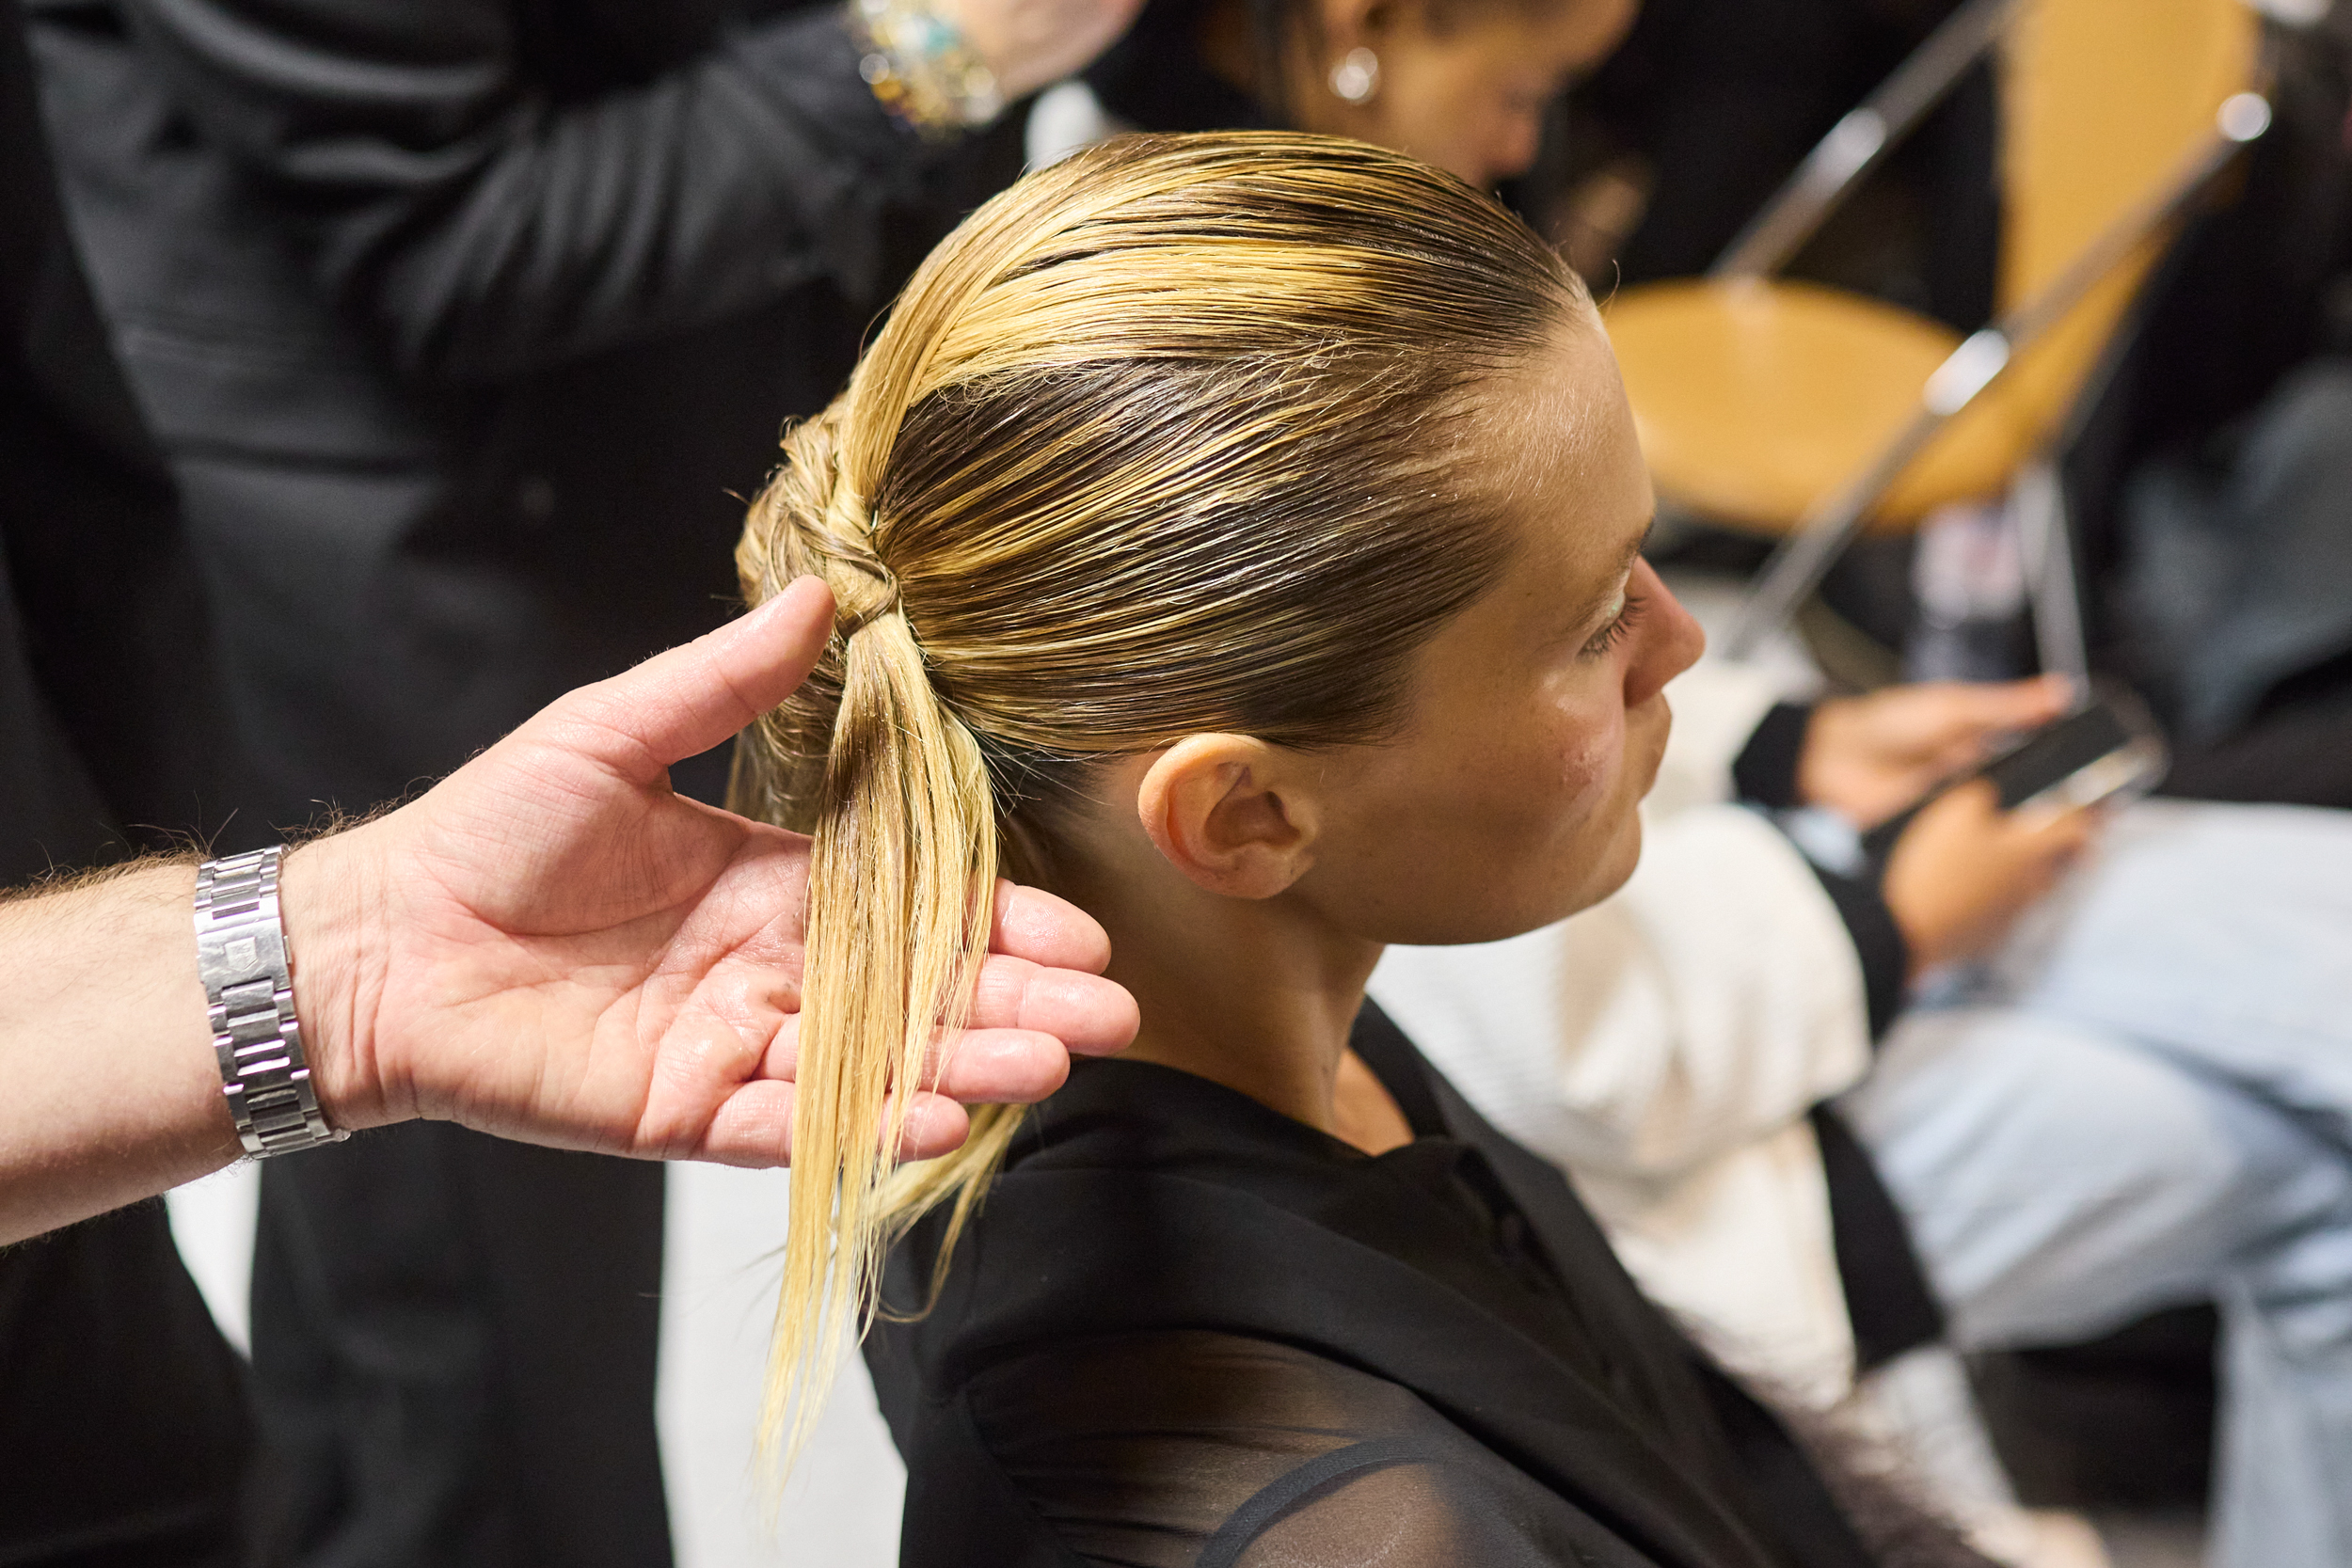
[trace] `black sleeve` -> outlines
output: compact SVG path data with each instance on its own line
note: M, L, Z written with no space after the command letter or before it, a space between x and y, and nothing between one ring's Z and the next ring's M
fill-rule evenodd
M1859 875L1846 875L1824 867L1808 855L1807 859L1838 912L1862 965L1868 1025L1874 1040L1883 1034L1902 1009L1907 991L1910 956L1905 940L1882 895L1882 863L1874 858ZM1739 799L1778 813L1803 806L1798 788L1799 768L1814 705L1781 703L1767 711L1732 766L1735 793Z
M1797 783L1804 744L1814 712L1814 705L1784 703L1774 705L1762 719L1731 767L1736 797L1774 810L1788 809L1801 805Z
M922 143L882 110L858 73L859 52L833 6L727 29L704 52L633 86L561 97L535 77L509 8L487 0L404 0L398 5L352 5L341 0L127 0L141 41L162 64L184 110L297 214L317 271L342 305L378 331L405 370L450 379L500 378L754 309L808 278L828 276L861 301L876 284L882 214L899 189L920 176Z
M995 1366L972 1381L964 1394L974 1425L1006 1481L1073 1560L1104 1568L1346 1568L1375 1561L1387 1568L1540 1568L1563 1562L1646 1562L1610 1529L1469 1436L1412 1393L1380 1378L1272 1341L1217 1333L1165 1331L1085 1341Z
M1907 942L1884 899L1877 867L1856 877L1843 876L1808 862L1837 911L1855 949L1863 972L1868 1026L1874 1041L1882 1037L1903 1008L1907 997L1910 955Z

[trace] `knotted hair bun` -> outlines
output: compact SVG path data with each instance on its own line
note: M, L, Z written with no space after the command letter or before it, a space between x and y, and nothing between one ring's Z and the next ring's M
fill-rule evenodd
M836 630L845 640L901 607L898 578L875 550L873 521L866 498L844 461L845 402L841 399L820 415L793 426L783 442L786 460L761 502L778 525L768 531L770 548L780 546L782 559L769 562L758 582L763 599L800 576L813 575L827 582L836 600ZM751 585L753 562L743 561L746 584ZM748 553L753 535L748 531L744 542Z
M845 394L825 411L790 428L783 441L784 460L754 504L736 556L746 603L761 605L801 577L815 576L827 584L836 600L834 633L795 698L764 716L755 726L761 743L738 747L731 795L737 810L807 831L813 828L823 799L827 762L840 721L852 639L902 610L897 576L876 550L871 510L846 457L850 399ZM922 657L901 618L893 654L919 666Z

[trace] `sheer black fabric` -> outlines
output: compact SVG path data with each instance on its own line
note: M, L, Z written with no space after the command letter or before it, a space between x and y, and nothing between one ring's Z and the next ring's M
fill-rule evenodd
M1395 1384L1278 1342L1202 1330L1092 1340L1005 1362L975 1380L971 1401L977 1427L1012 1484L1068 1548L1086 1562L1131 1568L1324 1568L1380 1562L1386 1568L1438 1568L1468 1562L1517 1568L1570 1560L1603 1534L1593 1519L1490 1453L1418 1397Z
M902 1560L908 1568L997 1564L1646 1563L1733 1568L1857 1568L1871 1559L1780 1423L1708 1364L1637 1291L1558 1172L1492 1130L1369 1007L1353 1042L1413 1123L1415 1143L1372 1158L1208 1081L1142 1063L1085 1064L1025 1129L928 1311L878 1324L866 1348L884 1413L910 1467ZM884 1295L904 1315L928 1295L943 1223L919 1225L891 1256Z

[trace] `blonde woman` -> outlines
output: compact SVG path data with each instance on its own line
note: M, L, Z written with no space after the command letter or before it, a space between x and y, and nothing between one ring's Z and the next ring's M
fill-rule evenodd
M1384 942L1474 942L1532 928L1606 895L1639 856L1637 812L1669 730L1661 687L1697 656L1698 631L1639 558L1652 498L1608 347L1580 284L1527 230L1471 187L1400 155L1345 142L1265 134L1117 141L1061 165L984 207L925 264L836 404L788 437L787 464L753 507L739 559L755 602L812 573L838 595L837 635L810 682L755 729L739 757L738 805L816 836L774 1415L803 1422L832 1340L879 1294L867 1355L911 1475L901 1560L908 1563L1858 1564L1885 1560L1774 1418L1712 1368L1639 1295L1557 1172L1491 1131L1362 999ZM1124 1059L1083 1066L1038 1113L981 1118L962 1153L891 1176L897 1084L915 1083L932 1020L981 950L987 893L1000 866L1063 894L1103 922L1143 1022Z

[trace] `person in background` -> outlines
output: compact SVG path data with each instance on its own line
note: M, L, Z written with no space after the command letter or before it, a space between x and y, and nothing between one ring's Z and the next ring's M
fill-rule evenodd
M1731 1365L1848 1416L1913 1464L1987 1548L2018 1561L2090 1561L2076 1532L2022 1529L1948 1350L2074 1342L2185 1301L2215 1300L2225 1323L2211 1558L2221 1568L2352 1560L2352 817L2337 811L2155 800L2125 808L2093 839L2082 819L1998 810L1982 783L1937 796L1874 863L1853 852L1854 832L1890 818L2010 732L2053 716L2069 699L2056 683L1898 688L1861 697L1776 706L1774 678L1749 667L1702 663L1675 685L1676 737L1649 804L1645 860L1622 894L1567 923L1489 947L1391 949L1370 990L1498 1124L1570 1172L1639 1279Z
M711 628L731 598L732 503L771 464L778 425L830 397L866 324L933 235L1019 166L1003 107L1086 61L1127 24L1128 0L958 0L871 9L606 0L585 7L503 0L356 8L321 0L36 0L27 7L42 100L78 251L179 499L218 641L230 714L176 759L231 752L252 781L201 803L222 850L260 847L330 808L361 813L455 767L563 693ZM255 1269L253 1383L269 1460L258 1490L262 1553L287 1561L662 1563L670 1554L651 1410L662 1193L659 1165L511 1146L447 1124L415 1123L265 1167ZM724 758L683 759L679 788L715 799Z
M1066 110L1049 153L1126 128L1164 132L1277 126L1362 139L1409 152L1485 189L1524 173L1536 161L1549 109L1568 82L1610 52L1636 15L1635 0L1156 0L1129 34L1082 77L1094 101L1092 112Z

